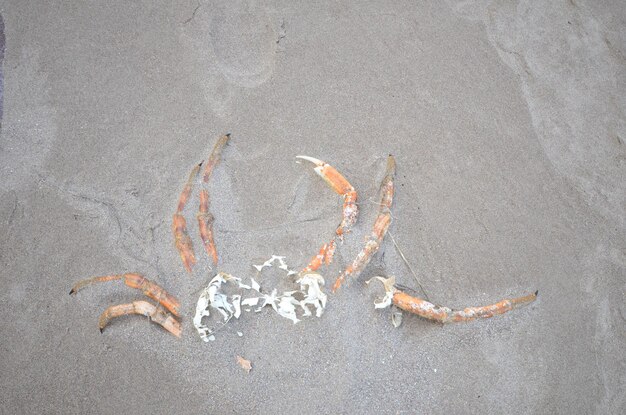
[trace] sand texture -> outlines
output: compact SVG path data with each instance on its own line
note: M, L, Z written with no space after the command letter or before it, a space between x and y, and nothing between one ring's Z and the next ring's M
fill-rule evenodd
M0 121L0 413L126 414L269 413L474 414L620 414L626 412L626 11L623 1L367 1L363 2L223 1L12 1L0 1L3 22ZM216 272L200 244L196 217L200 176L184 212L198 261L191 274L186 273L174 246L171 224L181 190L193 166L205 160L220 134L233 134L208 184L220 270L246 279L257 272L251 267L277 254L300 270L333 234L341 219L341 198L317 176L309 162L295 163L297 154L319 158L338 168L359 192L360 219L335 254L334 263L320 270L327 280L328 303L324 315L295 324L266 308L261 313L245 313L205 344L191 325L198 294ZM395 275L399 284L419 289L389 236L359 278L333 295L328 286L361 249L377 211L377 193L388 153L397 157L396 194L390 231L433 303L455 308L492 303L540 290L536 303L493 319L442 326L406 314L399 329L392 326L390 309L374 310L383 288L363 284L374 275ZM100 334L97 316L111 305L145 299L140 292L112 282L67 295L74 283L84 277L138 271L182 300L183 334L180 340L138 315L116 319ZM261 287L284 284L284 275L271 268L260 278ZM252 362L249 374L238 364L237 355Z

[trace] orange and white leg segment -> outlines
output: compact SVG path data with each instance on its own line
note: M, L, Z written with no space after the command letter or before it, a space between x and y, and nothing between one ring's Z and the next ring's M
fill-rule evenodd
M209 211L210 200L208 191L204 189L200 191L200 203L199 210L196 216L198 223L199 231L205 250L213 263L215 267L218 262L218 256L216 246L214 239L213 227L214 217ZM208 183L213 171L220 161L222 151L229 141L231 136L230 134L226 134L219 138L214 147L205 164L203 175L203 182Z
M331 188L338 194L343 196L344 200L342 214L342 221L336 231L336 235L342 241L343 235L350 232L350 229L356 222L358 214L357 199L357 193L352 185L332 166L322 161L312 157L306 156L297 156L296 158L309 161L316 165L314 169L317 174L322 177Z
M200 203L199 210L197 217L199 227L199 231L203 244L208 255L212 260L213 264L216 266L218 262L218 257L213 232L213 225L214 217L209 211L209 195L207 190L203 189L200 193Z
M393 202L394 190L393 180L395 175L395 159L391 154L388 158L386 172L380 187L380 194L381 200L378 214L374 223L372 231L367 240L365 245L353 261L336 280L331 291L336 292L346 280L349 275L355 278L362 272L369 263L374 254L378 251L383 241L392 220L390 208Z
M385 288L386 292L385 298L374 306L377 308L385 308L392 304L401 309L429 320L441 323L466 322L482 318L488 318L505 313L514 309L531 303L535 301L539 291L525 296L509 299L505 299L493 304L485 306L469 307L459 310L454 310L447 307L435 305L425 300L411 296L400 290L395 287L395 277L386 278L376 277L374 278L382 282Z
M197 261L194 254L192 241L188 234L185 219L182 215L177 213L173 215L173 220L172 229L175 239L175 246L178 251L184 266L187 272L191 273L192 268Z
M209 180L213 170L219 162L221 158L221 154L224 148L230 139L230 133L219 138L214 147L205 164L203 175L203 180L206 184Z
M176 213L182 213L187 202L191 194L194 179L198 175L202 162L193 168L183 189L180 195Z
M99 319L99 328L101 333L113 318L122 316L135 314L147 316L152 321L160 325L173 335L180 338L182 331L180 323L170 314L150 303L146 301L137 301L126 304L115 305L108 308L102 313Z
M178 300L157 284L149 280L140 274L132 273L126 273L128 274L113 275L94 277L80 281L74 285L70 292L70 295L74 294L86 286L96 283L111 281L123 280L124 284L132 288L140 290L146 296L158 302L175 316L180 317L180 304Z
M332 261L336 247L334 239L328 243L324 244L321 248L318 254L312 258L310 262L300 273L302 275L313 272L320 268L323 265L329 265Z
M193 182L199 172L202 162L194 167L180 195L176 212L173 216L172 231L174 235L176 248L178 251L186 271L190 273L194 264L197 263L193 249L193 244L188 234L186 226L186 221L182 213L183 210L190 196L192 190Z

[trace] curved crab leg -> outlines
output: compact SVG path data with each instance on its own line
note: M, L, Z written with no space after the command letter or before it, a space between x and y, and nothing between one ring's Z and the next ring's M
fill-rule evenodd
M315 164L315 172L322 177L333 190L344 198L342 213L342 221L336 230L336 235L332 240L321 247L319 253L313 257L309 263L300 273L300 275L315 271L324 264L329 265L332 261L336 247L335 238L339 238L342 242L344 234L348 233L356 221L358 214L358 208L356 204L357 198L357 193L351 184L335 168L320 160L306 156L297 156L296 158L307 160Z
M327 265L331 263L333 258L336 246L334 239L328 243L324 244L321 248L318 254L312 258L310 262L299 274L302 275L313 272L320 268L323 264Z
M80 281L74 285L70 292L70 295L74 294L86 286L96 283L118 280L123 280L124 284L132 288L140 290L148 297L159 302L164 307L168 309L174 316L180 317L180 304L178 300L157 284L149 280L140 274L132 273L126 273L128 274L113 275L94 277Z
M515 308L531 303L536 300L538 291L534 293L521 297L509 299L504 299L494 304L484 306L468 307L461 310L453 310L447 307L437 306L429 302L419 298L411 296L401 291L397 291L393 296L392 301L394 305L401 309L418 315L424 318L443 323L460 322L465 322L481 318L488 318L511 311Z
M214 265L217 265L218 261L218 257L213 234L213 228L212 226L214 219L213 215L209 211L209 195L207 190L202 189L200 193L200 205L197 217L199 228L199 232L204 246L207 253L212 260Z
M180 195L177 209L176 213L182 213L186 204L189 199L195 177L198 175L202 163L197 164L192 170L184 187Z
M182 213L191 193L193 182L198 173L202 162L194 167L182 191L180 196L176 213L173 216L172 230L175 238L175 245L180 255L182 261L187 272L191 272L193 265L197 262L194 254L192 241L188 234L186 226L186 221Z
M102 333L109 322L114 318L126 315L137 314L147 316L152 321L160 325L173 335L180 338L182 330L179 322L171 315L147 301L136 301L126 304L115 305L108 308L102 313L99 319L99 328Z
M358 208L356 203L357 199L357 193L352 185L335 168L320 160L309 156L297 156L296 158L309 161L317 165L314 169L317 174L322 177L331 188L338 194L344 197L342 216L342 221L335 232L341 241L343 239L343 235L350 232L350 228L355 224L358 214Z
M372 231L367 240L364 247L353 261L336 280L331 291L336 292L348 276L352 275L356 278L365 268L369 263L372 257L379 249L390 225L392 220L390 208L393 202L394 190L394 186L393 181L395 173L395 160L393 156L389 154L387 162L386 173L381 183L380 190L381 200L378 214L375 221Z
M210 200L208 191L204 189L200 191L200 201L199 210L196 216L198 223L199 231L205 250L215 266L218 264L218 256L213 233L213 225L214 217L209 211ZM219 138L214 147L206 162L203 174L203 182L208 183L214 169L220 161L222 151L230 139L231 134L226 134Z
M484 306L468 307L461 310L454 310L447 307L439 306L433 304L425 300L411 296L402 291L394 287L395 279L392 277L387 279L379 277L375 277L384 284L387 293L384 300L376 305L377 308L383 308L391 304L393 304L401 309L429 320L443 323L466 322L481 318L488 318L505 313L514 309L531 303L535 301L538 295L538 291L525 296L509 299L504 299L496 303Z
M206 184L209 180L213 170L220 160L222 150L225 147L229 140L231 135L232 134L228 133L218 139L209 157L206 162L205 167L203 174L203 180Z

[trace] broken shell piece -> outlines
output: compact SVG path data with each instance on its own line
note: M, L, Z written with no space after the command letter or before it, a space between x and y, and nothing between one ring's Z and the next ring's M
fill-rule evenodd
M251 298L247 298L243 300L242 299L241 305L244 306L256 306L258 303L260 298L258 297L253 297Z
M273 289L270 294L265 294L260 292L260 288L254 279L251 279L252 289L256 287L262 296L242 300L242 305L247 306L253 306L257 304L259 300L263 300L260 306L255 309L255 312L260 312L265 306L270 305L279 315L292 321L294 324L300 322L298 315L300 307L304 318L313 315L308 305L312 305L317 309L315 313L317 317L321 316L326 305L327 297L323 292L321 288L324 284L324 280L322 276L316 273L309 272L309 273L300 274L296 282L299 286L298 290L284 291L279 295L277 289ZM272 255L272 257L262 265L254 265L255 268L260 271L266 267L271 267L274 262L278 261L280 269L287 271L287 276L297 273L289 269L283 256Z
M240 317L241 313L241 295L235 295L231 298L233 298L233 305L235 310L233 316L238 319Z
M301 305L296 299L289 295L285 296L282 296L278 305L278 309L277 311L279 315L288 319L292 320L294 324L298 323L300 320L297 318L295 305Z
M288 274L288 276L291 275L296 274L296 272L288 268L287 263L283 260L287 257L283 256L272 255L272 257L260 265L252 265L257 271L261 272L264 268L271 267L276 260L279 263L278 268L285 270Z
M402 323L402 319L403 315L402 310L397 309L392 313L391 317L392 323L395 328L398 328Z
M272 293L268 295L263 295L262 299L263 298L264 302L256 311L256 312L260 312L265 305L271 305L271 306L275 311L279 311L277 309L276 302L278 301L279 297L278 295L277 297L277 289L273 289Z
M320 274L312 273L306 273L295 282L300 284L301 291L305 294L305 298L298 303L304 311L304 316L310 316L311 313L307 305L312 304L316 309L316 316L320 318L326 305L327 299L327 295L322 292L321 286L323 286L325 282L323 278Z
M240 356L237 356L237 363L248 373L251 371L252 367L251 362L248 360Z
M378 301L375 301L375 309L387 308L391 305L394 293L396 292L396 288L394 286L395 282L395 278L394 276L387 278L377 276L365 282L369 285L370 282L375 279L379 281L383 284L386 293L382 300Z
M206 342L210 341L214 331L202 323L202 318L206 316L210 316L209 308L216 309L222 316L226 323L231 317L239 318L241 311L241 295L234 295L229 298L226 294L220 292L221 284L231 282L240 284L240 279L229 274L220 272L212 279L202 292L197 302L193 323L201 338Z

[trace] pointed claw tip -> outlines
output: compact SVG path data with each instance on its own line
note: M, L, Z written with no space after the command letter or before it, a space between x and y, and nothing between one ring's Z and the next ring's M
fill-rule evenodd
M100 333L102 334L104 329L103 328L99 328Z
M538 296L539 290L536 290L534 294L536 295L534 296Z
M296 155L296 159L301 159L309 161L317 165L320 165L324 163L320 160L313 157L301 155L297 156Z
M231 133L229 132L225 134L225 136L230 138L231 137Z
M69 293L69 295L72 295L76 293L77 292L73 289L75 288L72 288Z

